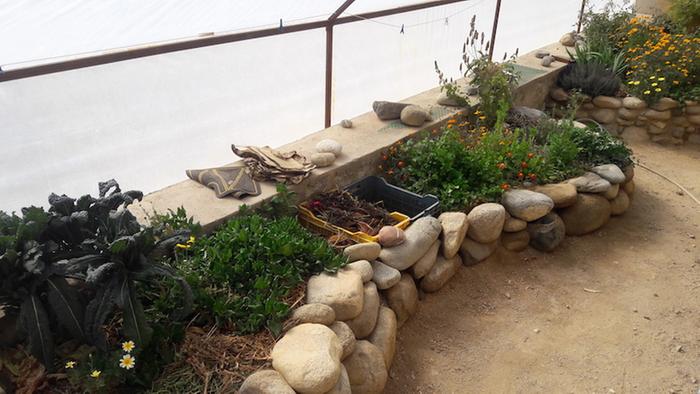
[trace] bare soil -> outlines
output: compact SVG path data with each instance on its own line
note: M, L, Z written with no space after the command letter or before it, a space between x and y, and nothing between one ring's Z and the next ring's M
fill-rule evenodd
M464 268L439 292L425 296L416 315L402 327L399 334L397 355L391 370L386 393L700 393L700 208L689 196L680 194L677 187L654 174L638 167L634 178L637 187L631 207L624 215L614 218L600 230L582 237L568 237L558 249L548 254L529 249L517 254L501 250L480 265ZM638 141L631 144L640 162L674 179L700 199L700 149L697 145L686 147L662 146Z

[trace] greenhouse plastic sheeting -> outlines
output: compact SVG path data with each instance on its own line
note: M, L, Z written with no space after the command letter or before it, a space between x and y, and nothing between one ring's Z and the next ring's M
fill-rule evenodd
M230 144L280 146L323 127L325 35L323 29L172 53L0 83L0 210L16 210L25 205L45 205L49 192L76 196L97 190L97 182L116 177L123 188L150 192L185 179L185 169L216 166L235 161ZM203 2L71 1L23 1L0 1L0 57L4 69L17 68L44 58L190 36L201 33L274 25L280 17L290 22L323 19L343 2L315 1L215 1ZM462 43L472 14L477 14L477 28L490 35L495 0L475 0L335 27L333 90L333 122L368 111L375 99L399 100L437 85L433 63L436 59L449 76L457 76ZM554 41L575 26L580 0L544 1L503 0L495 56L519 48L521 53ZM414 2L357 0L345 15L407 4Z

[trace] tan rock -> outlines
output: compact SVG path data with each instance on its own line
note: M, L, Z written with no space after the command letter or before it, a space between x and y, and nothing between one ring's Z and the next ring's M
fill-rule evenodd
M386 265L379 261L372 262L373 274L373 281L376 285L378 289L382 290L387 289L395 285L400 279L401 273L397 270L393 268Z
M632 121L637 119L636 118L640 115L641 111L642 110L633 110L625 108L621 108L618 112L618 116L623 119Z
M501 239L501 243L505 249L516 252L526 249L530 241L530 237L527 230L517 232L509 233L503 233Z
M344 270L354 271L361 276L362 281L366 283L367 281L372 280L373 276L373 271L372 266L370 262L366 260L360 260L347 264L344 268Z
M671 119L671 112L670 110L662 111L657 111L652 109L648 109L642 113L642 117L643 116L651 120L665 121Z
M343 360L349 356L354 350L356 342L356 339L354 333L350 327L344 322L340 321L336 321L328 327L335 333L339 340L342 348L341 360Z
M312 303L310 304L303 305L296 309L292 312L291 319L297 322L297 324L309 323L313 323L327 325L332 324L335 319L335 311L328 305L317 303Z
M347 371L351 387L353 393L374 394L378 394L382 393L388 378L388 374L382 352L374 345L368 341L364 340L359 340L356 345L355 350L343 363Z
M600 108L618 109L622 107L622 100L618 98L614 97L606 96L597 96L593 98L593 104Z
M410 269L412 274L415 279L419 279L426 275L430 270L433 266L437 258L437 255L441 245L441 243L439 239L433 243L429 249Z
M509 214L522 220L528 221L532 221L544 216L554 207L554 201L548 196L539 192L523 189L513 189L505 192L501 199L501 203Z
M620 190L618 195L614 199L610 201L611 209L611 214L614 216L621 215L629 208L630 202L629 198L627 194L624 190Z
M533 190L546 195L552 199L556 208L561 208L573 205L576 201L576 197L577 193L575 185L567 183L561 183L557 184L537 185Z
M394 358L396 349L397 321L396 315L392 309L382 306L380 309L376 327L369 337L368 340L378 348L382 352L387 370L389 370Z
M278 394L295 394L294 390L284 379L280 373L274 370L260 370L248 376L241 386L238 392L240 394L269 394L273 393Z
M393 310L396 315L397 322L399 327L403 325L408 319L412 315L416 312L418 305L418 292L414 281L410 275L403 273L400 282L384 292L389 307Z
M676 108L680 105L679 104L678 102L672 99L667 97L663 97L658 101L649 108L651 108L658 111L665 111Z
M600 123L607 124L611 123L615 121L617 115L617 111L612 109L606 108L597 108L591 111L591 115L593 119Z
M463 262L466 266L474 265L486 259L494 253L498 246L498 240L485 244L474 241L468 238L466 238L461 247L460 252Z
M377 259L381 250L380 244L373 242L366 243L362 243L346 247L343 251L343 254L348 257L348 261L351 262L362 260L372 261Z
M527 222L523 220L516 218L512 217L510 214L506 213L506 217L503 228L503 232L516 232L524 230L527 226ZM575 187L574 190L575 192Z
M497 240L502 230L505 219L506 210L502 205L493 203L485 203L477 206L470 211L468 215L469 226L467 234L470 238L478 242L487 243Z
M442 227L442 231L441 235L442 239L442 253L444 257L449 258L454 257L458 252L467 232L469 224L466 213L461 212L443 212L438 218Z
M352 390L346 368L341 363L341 373L339 378L334 388L327 392L326 394L352 394Z
M622 103L625 108L630 109L643 109L647 107L647 104L642 100L638 98L630 96L631 97L627 97L623 98Z
M610 204L606 198L599 195L582 193L578 193L576 204L561 210L559 214L565 225L567 235L582 235L596 230L606 224L610 217L611 211Z
M379 296L376 284L371 281L364 285L363 307L361 312L356 318L344 321L352 330L355 334L356 338L361 339L367 337L373 330L377 320L380 302Z
M635 191L635 189L636 189L634 180L630 180L622 185L622 188L630 198L631 198Z
M620 185L618 184L613 184L610 189L604 193L602 193L603 196L609 200L616 198L620 189Z
M309 280L307 287L307 303L320 303L328 305L333 308L336 314L336 319L343 320L351 319L357 316L362 312L363 304L363 282L361 277L357 272L341 270L337 274L323 273L312 276Z
M389 248L383 248L379 254L379 259L385 264L399 270L405 270L411 266L422 256L427 252L430 247L438 238L442 229L440 222L435 218L429 216L418 219L405 230L406 240L400 245Z
M451 259L446 259L442 256L438 256L436 263L432 269L421 281L420 286L423 291L428 292L434 292L440 289L454 276L461 265L462 261L459 254Z

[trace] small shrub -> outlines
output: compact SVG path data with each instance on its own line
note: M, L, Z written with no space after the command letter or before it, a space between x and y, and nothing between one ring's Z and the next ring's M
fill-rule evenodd
M619 139L612 136L605 130L588 128L572 128L572 139L579 148L578 160L588 166L592 166L611 163L623 168L632 163L631 152L627 146Z
M298 223L294 217L268 219L257 213L243 210L240 216L230 220L215 232L197 242L173 263L190 284L194 291L196 304L218 324L231 328L240 333L254 333L265 326L275 333L280 333L282 321L289 311L289 306L285 302L291 291L309 275L323 271L335 271L345 264L345 259L339 255L322 239L311 234Z
M605 6L602 12L593 12L591 8L584 14L583 23L583 31L587 44L594 50L598 50L603 47L611 45L616 46L621 40L624 35L624 31L634 14L630 7L626 3L619 8L613 1L609 1ZM617 47L614 49L621 49Z
M675 24L684 28L687 33L696 33L700 31L700 2L696 0L672 0L669 15L671 19Z

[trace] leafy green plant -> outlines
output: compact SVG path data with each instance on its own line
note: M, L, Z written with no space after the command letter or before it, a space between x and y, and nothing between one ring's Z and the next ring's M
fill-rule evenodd
M593 97L601 95L614 96L620 91L620 80L613 72L605 68L602 64L595 62L589 63L572 63L567 65L562 69L557 78L557 85L568 91L571 90L576 90Z
M571 137L573 141L579 148L578 160L588 166L592 166L611 163L623 168L632 163L631 155L632 153L623 141L612 136L606 131L599 127L595 129L591 128L575 128L571 129Z
M567 52L572 59L578 64L597 63L601 65L606 69L618 76L622 76L628 66L626 56L624 51L616 51L611 44L607 43L600 45L600 48L594 50L589 43L583 43L575 46L573 54L568 48Z
M507 61L508 57L505 53L502 63L496 63L489 59L489 49L490 43L485 40L484 32L480 33L475 29L475 16L471 19L469 31L462 49L462 62L459 66L462 76L471 78L470 84L477 89L480 97L480 109L485 115L490 125L495 122L497 112L503 103L511 104L513 92L518 85L519 75L516 71L512 60L517 56L518 51ZM467 106L468 100L453 78L446 78L435 60L435 69L439 79L441 90L460 105Z
M670 9L668 13L671 19L675 24L684 28L687 33L695 33L700 32L700 3L696 0L672 0Z
M184 291L183 308L171 317L178 319L190 313L191 301L189 288L184 280L176 276L171 268L153 262L154 255L165 255L184 234L157 240L152 229L143 229L126 207L143 196L137 191L121 192L115 180L99 183L99 198L84 195L78 199L53 194L49 197L50 211L32 207L23 209L21 221L16 216L2 215L2 245L3 253L0 257L1 293L0 301L4 305L19 310L19 320L27 338L30 350L47 368L52 369L55 327L81 342L93 344L102 349L107 348L101 327L116 305L123 310L123 333L143 346L148 342L151 331L143 315L142 306L135 290L134 281L149 281L152 277L165 276L178 280ZM65 278L73 278L79 285L69 285Z
M292 290L309 275L323 271L335 271L344 265L346 260L335 252L324 240L311 234L298 223L294 217L285 217L269 219L244 208L239 217L233 218L212 234L199 240L192 248L186 250L172 263L186 278L194 290L197 305L219 325L231 328L240 333L254 333L265 326L275 333L280 333L282 320L290 310L286 300Z
M591 7L583 16L583 31L587 44L595 50L607 46L611 44L615 46L619 43L623 36L630 19L635 15L628 2L619 6L614 1L608 1L601 12L594 12Z

